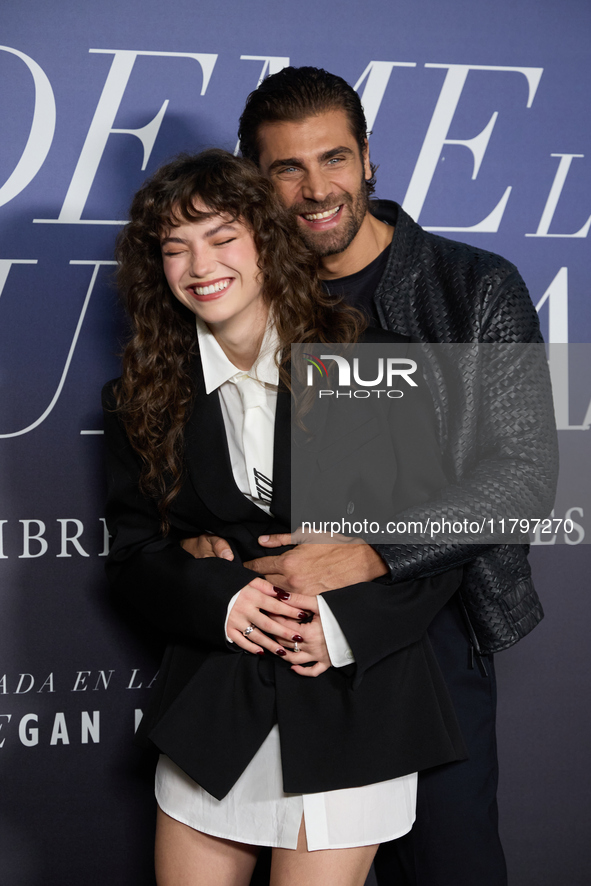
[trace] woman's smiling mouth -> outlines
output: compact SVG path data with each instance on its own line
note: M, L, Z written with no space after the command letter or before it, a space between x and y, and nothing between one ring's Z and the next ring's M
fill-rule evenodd
M196 284L187 288L192 297L202 301L212 300L221 296L233 282L233 278L223 278L201 285Z

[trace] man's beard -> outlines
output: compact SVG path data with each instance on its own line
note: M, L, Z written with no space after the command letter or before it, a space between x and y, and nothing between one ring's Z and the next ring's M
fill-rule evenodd
M337 228L315 232L306 226L306 222L297 221L299 233L306 246L316 255L320 258L338 254L345 251L358 233L368 210L369 202L365 182L363 179L360 188L355 194L345 193L338 196L330 194L322 203L306 202L291 205L290 211L296 219L300 215L324 212L342 204L344 216Z

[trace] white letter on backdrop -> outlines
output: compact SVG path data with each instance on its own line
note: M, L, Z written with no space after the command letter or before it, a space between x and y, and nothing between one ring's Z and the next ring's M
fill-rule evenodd
M111 266L117 263L113 261L71 260L70 265L92 265L94 269L84 302L80 312L78 321L57 389L51 401L46 409L33 423L22 429L4 434L0 433L0 439L15 437L26 434L40 425L48 416L55 406L63 388L69 369L80 333L85 315L94 287L101 266Z
M248 60L261 61L264 63L257 83L255 89L259 86L266 77L277 73L290 64L290 57L241 55L240 60ZM237 156L240 150L240 142L238 139L234 151L234 155Z
M444 145L455 144L467 147L472 153L474 161L472 180L477 176L499 112L494 112L487 125L480 133L469 139L451 139L447 137L468 73L472 70L512 72L523 74L528 82L528 95L527 108L531 107L543 72L543 68L428 63L424 67L449 69L447 74L404 199L403 207L417 222L419 217ZM466 227L427 227L428 230L441 231L497 232L511 191L510 185L493 210L478 224Z
M591 216L577 232L572 234L565 234L549 233L549 229L569 171L573 158L583 158L584 154L568 154L554 153L550 156L560 158L559 164L536 233L526 233L526 237L573 238L585 238L591 227Z
M416 67L416 63L374 61L370 61L366 68L353 88L358 91L363 82L367 79L363 93L360 97L363 107L366 119L368 132L372 130L386 89L394 66L401 67Z
M201 96L205 93L217 58L216 54L199 53L90 49L90 53L114 54L114 58L60 213L58 219L34 219L34 222L80 224L125 224L120 220L84 220L81 216L109 137L112 133L132 135L138 138L142 143L144 151L142 171L146 166L168 105L167 99L155 117L143 127L136 129L114 129L113 125L137 56L180 57L192 58L199 62L203 73Z
M12 264L37 264L37 260L22 260L0 259L0 296L1 296L9 274Z
M0 206L6 204L20 193L33 179L43 164L51 146L55 129L56 117L56 108L54 94L48 78L40 66L29 56L15 49L5 46L0 46L0 50L13 54L25 62L33 77L35 92L35 104L29 137L19 161L12 173L0 189Z

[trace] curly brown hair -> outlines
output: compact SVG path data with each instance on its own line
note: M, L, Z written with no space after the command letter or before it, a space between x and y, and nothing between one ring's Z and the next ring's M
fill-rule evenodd
M173 227L225 213L241 221L251 230L258 253L263 295L267 302L280 339L276 359L282 383L290 387L288 364L291 342L355 342L366 324L363 315L324 293L317 276L317 259L298 237L293 219L277 199L272 186L252 162L219 149L211 149L196 155L183 154L159 169L138 191L131 204L130 221L120 232L115 252L118 261L117 282L131 322L132 333L123 355L123 373L116 387L116 403L131 443L143 461L140 485L144 494L157 499L164 532L169 530L167 511L183 482L183 433L195 392L190 367L198 352L195 317L171 292L164 274L160 241ZM197 198L209 211L199 211L194 207Z

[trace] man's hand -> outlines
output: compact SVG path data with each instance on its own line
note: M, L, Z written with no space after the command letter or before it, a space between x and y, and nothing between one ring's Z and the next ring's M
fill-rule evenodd
M242 564L247 568L264 575L269 582L288 591L309 596L315 596L330 590L372 580L388 572L386 564L373 548L360 540L356 539L336 544L298 544L295 548L280 555L259 558ZM182 547L197 558L214 557L233 560L234 556L227 541L214 535L203 535L185 539L181 542ZM287 546L299 540L300 535L287 533L259 537L258 541L263 547L272 548Z
M324 592L366 581L371 581L388 572L387 566L380 556L367 543L350 543L348 544L300 544L291 550L280 555L259 558L242 564L247 568L264 575L269 582L288 591L308 596L315 596ZM279 534L270 536L261 536L258 540L261 546L272 548L292 544L294 539L291 534Z

